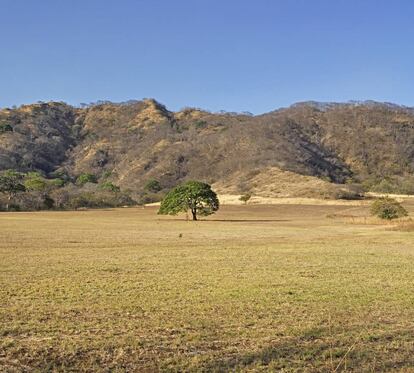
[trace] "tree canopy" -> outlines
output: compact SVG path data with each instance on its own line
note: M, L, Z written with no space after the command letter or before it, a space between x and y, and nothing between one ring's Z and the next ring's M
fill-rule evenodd
M7 195L9 202L16 195L20 192L24 192L26 189L23 183L23 174L20 173L13 170L7 170L0 175L0 193L3 193ZM6 209L8 210L10 204L6 204Z
M25 188L30 191L45 191L48 185L48 181L39 174L35 172L32 172L27 175L26 175L24 183Z
M383 197L376 200L371 206L371 214L378 217L382 219L390 220L407 216L409 214L406 210L397 200L387 197Z
M241 201L245 203L243 204L247 204L247 203L251 198L251 194L245 194L239 197L240 202Z
M146 184L144 188L145 190L156 193L162 190L162 187L159 181L155 179L150 179Z
M84 173L80 175L79 175L76 181L76 184L82 186L86 184L87 183L97 183L97 178L94 174L90 173Z
M169 192L162 201L158 214L164 214L175 215L180 212L187 212L189 209L192 215L192 220L197 220L197 215L206 216L211 215L219 209L219 201L215 192L212 190L210 185L199 181L189 181L176 187Z

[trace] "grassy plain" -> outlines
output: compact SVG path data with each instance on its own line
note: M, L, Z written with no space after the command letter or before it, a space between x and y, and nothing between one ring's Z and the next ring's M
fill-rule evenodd
M224 206L220 212L204 221L192 222L179 217L161 217L156 215L156 207L70 212L2 213L0 219L0 371L113 371L117 372L188 371L242 371L327 372L414 371L414 232L410 229L399 230L384 224L367 224L363 217L367 214L367 206L258 205L254 206ZM405 206L414 213L412 202Z

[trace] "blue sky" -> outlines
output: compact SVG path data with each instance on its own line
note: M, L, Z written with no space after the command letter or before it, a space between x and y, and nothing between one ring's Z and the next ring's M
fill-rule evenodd
M0 0L1 17L0 26L0 107L50 100L65 101L72 104L102 100L122 101L152 96L173 111L189 105L211 110L246 111L262 113L303 100L336 101L370 99L414 106L414 1L405 0L173 0Z

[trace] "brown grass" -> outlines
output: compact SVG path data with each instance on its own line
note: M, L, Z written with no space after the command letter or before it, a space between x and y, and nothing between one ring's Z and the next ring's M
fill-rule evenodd
M155 208L68 212L0 213L0 371L14 372L29 371L282 371L288 372L343 371L365 372L378 371L410 371L414 365L414 351L413 238L410 232L389 229L388 225L347 224L329 215L350 213L349 206L256 205L252 206L225 206L218 214L199 222L186 221L184 217L158 217Z

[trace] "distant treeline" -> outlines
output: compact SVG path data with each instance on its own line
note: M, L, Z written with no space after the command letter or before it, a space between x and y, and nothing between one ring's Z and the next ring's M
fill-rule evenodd
M100 182L95 175L90 173L83 173L73 180L66 175L57 173L54 178L48 178L37 172L24 173L13 170L0 171L0 211L24 211L55 209L68 209L113 207L128 206L159 201L163 195L160 184L157 180L148 180L144 192L136 193L130 190L123 190L105 177Z

